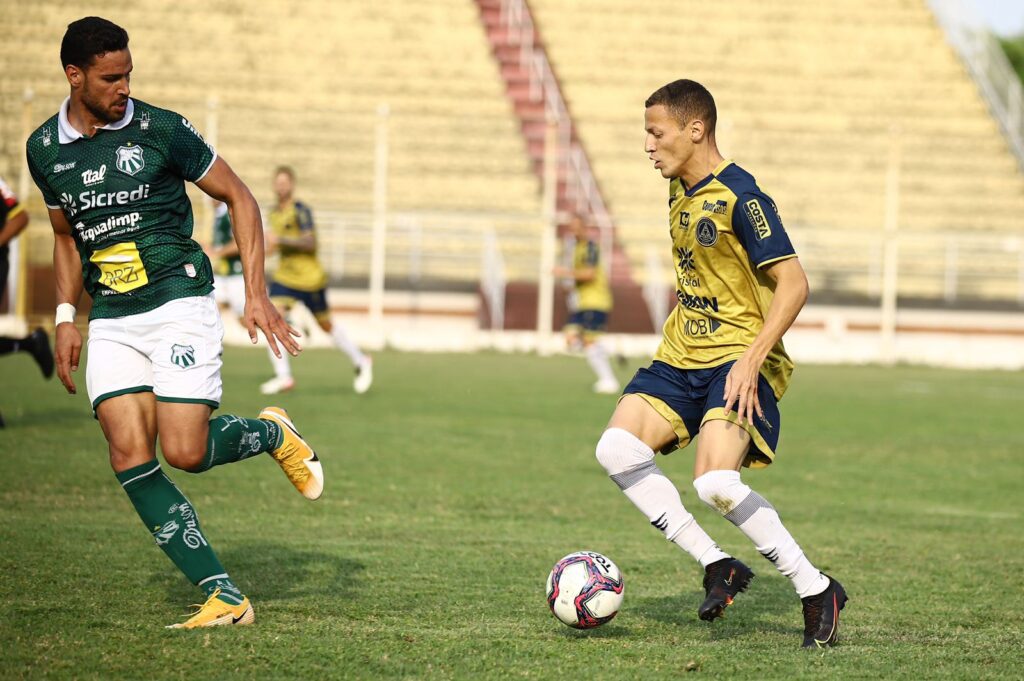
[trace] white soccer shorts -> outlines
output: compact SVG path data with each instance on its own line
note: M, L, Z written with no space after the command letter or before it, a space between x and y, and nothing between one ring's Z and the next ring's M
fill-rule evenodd
M97 319L90 321L86 375L87 389L93 409L106 399L129 393L154 392L158 401L205 404L218 408L222 394L221 365L223 327L214 295L176 299L146 313L111 319Z
M214 277L214 293L217 303L221 305L227 305L233 314L240 319L244 316L245 298L245 287L244 276L240 274L222 276L218 275Z

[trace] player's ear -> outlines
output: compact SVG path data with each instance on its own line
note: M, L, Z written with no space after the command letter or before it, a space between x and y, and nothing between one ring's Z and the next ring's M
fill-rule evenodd
M699 119L694 119L689 125L689 132L691 140L695 144L700 142L705 137L705 129L704 122Z
M76 88L81 86L85 79L85 75L83 70L74 64L68 64L65 68L65 73L68 81L72 88Z

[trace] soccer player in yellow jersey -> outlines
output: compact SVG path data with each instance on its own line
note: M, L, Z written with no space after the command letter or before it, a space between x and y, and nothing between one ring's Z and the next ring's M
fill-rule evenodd
M612 304L612 294L600 257L600 250L596 241L592 239L587 225L580 215L573 215L568 228L575 239L572 267L556 267L554 276L572 279L574 285L570 305L570 315L565 330L567 344L572 350L582 347L588 362L598 378L592 389L600 394L617 394L620 387L611 368L607 351L601 342L601 334L606 330L608 317Z
M273 184L278 203L270 215L270 230L267 236L268 250L277 250L280 256L278 268L271 278L270 297L283 313L300 301L312 312L321 328L330 334L336 346L349 357L355 368L354 391L361 394L366 392L372 384L372 359L363 353L349 338L341 325L332 323L326 299L327 275L317 257L317 243L311 209L307 205L294 199L295 175L291 167L281 166L275 171ZM270 357L276 376L260 386L263 394L274 394L292 389L295 383L291 373L289 358L283 354L280 358L271 353Z
M693 483L699 498L739 528L793 585L804 606L804 647L821 648L836 642L839 613L848 598L841 584L814 567L786 528L771 503L740 480L742 466L763 467L773 462L781 424L777 402L786 390L793 367L781 340L808 298L808 282L774 205L749 173L722 157L715 142L716 107L710 92L694 81L680 79L657 90L645 102L645 151L669 184L669 225L679 301L664 325L662 342L650 367L640 369L628 386L596 448L596 457L616 484L660 532L703 565L706 596L697 613L702 620L714 621L755 576L744 563L723 552L683 506L677 489L655 464L655 452L668 453L697 439Z

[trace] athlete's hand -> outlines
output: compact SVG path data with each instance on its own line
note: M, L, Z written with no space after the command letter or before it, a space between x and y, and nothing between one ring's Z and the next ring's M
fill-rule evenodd
M736 404L738 416L738 423L742 425L745 420L752 425L755 412L759 418L764 418L758 395L759 370L765 358L755 355L753 350L748 349L732 366L727 374L723 398L725 402L724 410L727 416L731 413L733 405Z
M56 326L55 335L55 354L56 368L59 379L69 394L76 394L77 390L71 374L78 370L83 338L74 323L64 322Z
M258 342L257 328L263 332L274 355L279 358L283 355L277 345L279 341L292 356L297 356L302 348L294 339L302 335L287 323L265 293L264 294L260 296L247 298L245 306L244 321L253 345Z

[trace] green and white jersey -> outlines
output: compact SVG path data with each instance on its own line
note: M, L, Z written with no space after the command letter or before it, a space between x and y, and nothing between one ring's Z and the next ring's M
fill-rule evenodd
M70 224L81 259L85 289L94 300L90 319L120 317L147 312L177 298L206 295L212 290L212 269L208 259L193 238L193 213L183 182L201 180L213 165L217 155L185 117L129 98L124 118L97 130L90 138L81 134L67 121L69 98L55 115L33 132L27 143L28 167L49 209L62 209Z
M218 248L233 243L232 223L227 206L219 202L215 211L213 234L213 246ZM215 274L221 276L242 275L243 271L241 259L239 255L219 258L215 266Z

